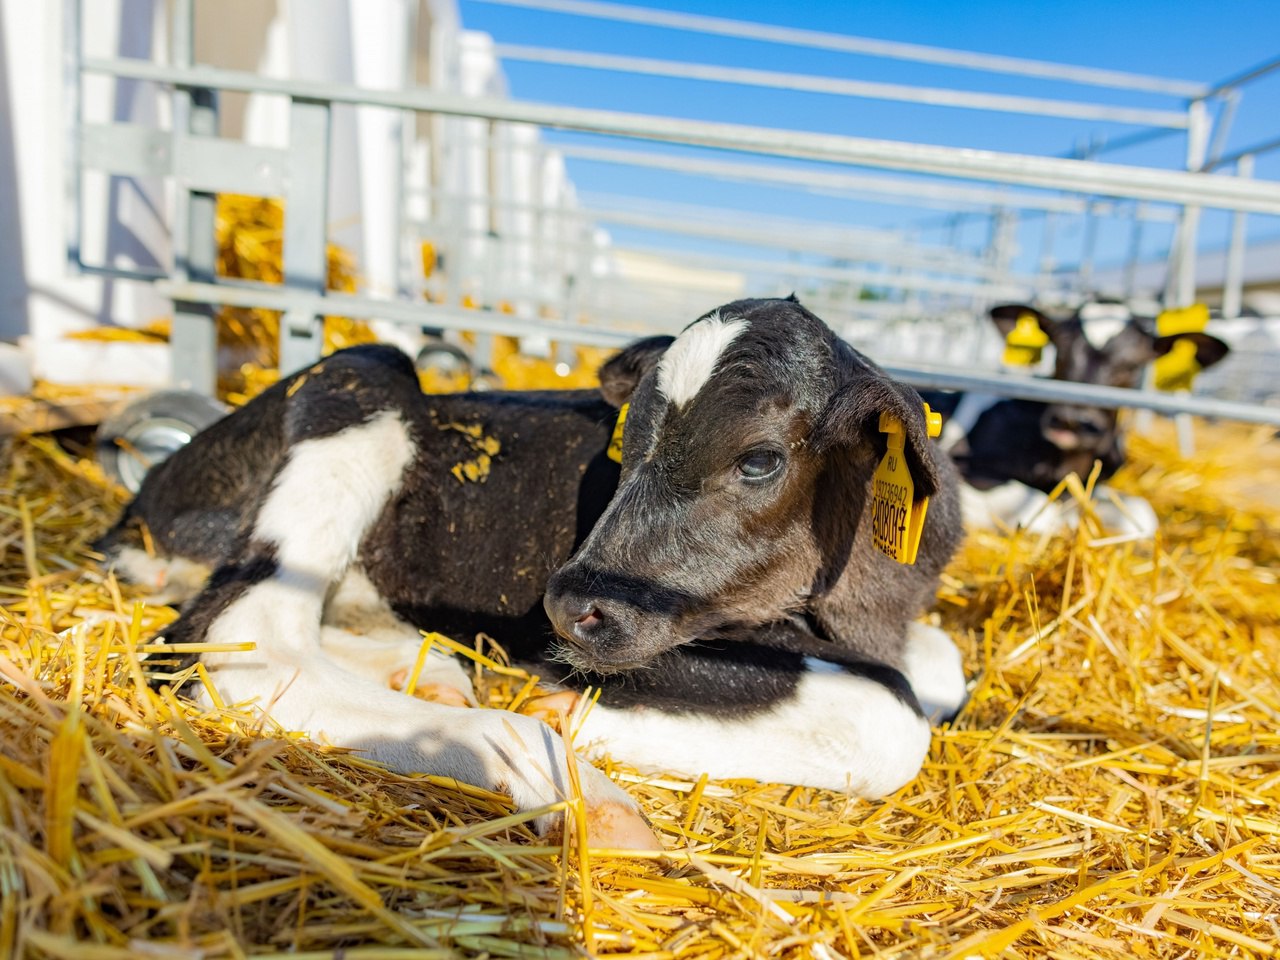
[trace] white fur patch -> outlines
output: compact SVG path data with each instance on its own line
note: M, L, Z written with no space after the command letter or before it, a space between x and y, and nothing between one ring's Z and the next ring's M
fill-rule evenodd
M1082 306L1078 313L1085 339L1096 349L1101 349L1131 321L1132 315L1130 308L1124 304L1104 303L1089 303Z
M182 602L196 595L207 580L211 571L207 566L183 557L156 558L136 547L126 547L119 551L113 562L114 570L126 581L151 588L154 592L148 595L148 602L156 604L173 604Z
M588 715L578 738L592 756L604 754L637 768L696 777L704 773L715 779L744 778L838 790L869 798L890 794L912 780L918 773L930 746L930 725L878 682L844 672L806 671L791 699L770 709L742 717L722 718L636 709L612 709L598 702Z
M357 676L366 677L386 687L398 673L411 673L424 643L423 635L414 627L397 616L360 567L351 567L326 602L320 642L325 656ZM430 650L418 679L419 686L438 685L452 687L474 706L476 701L470 676L457 657L436 644Z
M904 653L904 671L927 717L934 722L953 714L963 705L967 695L967 687L960 651L952 639L940 629L913 621L908 626L907 644Z
M325 587L343 573L354 558L361 539L400 484L403 472L412 460L416 449L397 413L386 410L361 423L327 437L296 443L290 452L288 461L277 477L255 521L254 538L276 545L280 572L286 576L317 576L325 578Z
M964 483L960 486L962 514L966 526L972 529L1014 530L1020 528L1035 534L1063 533L1075 529L1080 523L1080 508L1074 499L1065 495L1051 502L1045 493L1015 481L1008 482L982 492ZM1148 502L1138 496L1126 495L1100 484L1095 487L1091 507L1101 526L1113 534L1132 539L1150 538L1158 528L1158 518Z
M948 453L956 444L965 439L982 415L1004 399L998 395L967 392L962 395L957 408L947 420L938 443L939 448Z
M747 322L740 318L725 319L716 311L686 329L671 345L661 359L658 369L658 387L664 396L678 407L682 407L695 397L712 375L722 353L746 328Z

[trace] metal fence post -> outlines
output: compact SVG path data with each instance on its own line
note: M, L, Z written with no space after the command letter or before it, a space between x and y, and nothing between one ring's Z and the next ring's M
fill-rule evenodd
M1232 216L1230 240L1228 249L1221 310L1222 318L1231 319L1239 316L1242 304L1243 266L1246 237L1246 224L1247 214L1241 211L1235 211ZM1254 161L1253 155L1244 155L1239 158L1236 169L1236 176L1246 179L1252 177Z
M173 381L177 387L212 396L216 390L217 356L215 313L211 305L184 301L175 301L170 343ZM216 194L192 191L179 179L176 186L173 238L174 269L177 276L197 282L214 282L216 270ZM173 95L173 156L178 155L177 143L188 134L212 136L217 135L217 94L209 88L184 89L176 86ZM174 66L189 67L193 65L193 0L179 0L172 8L171 46Z
M1186 306L1194 301L1196 293L1196 242L1201 210L1200 205L1186 203L1179 226L1175 250L1176 269L1172 271L1166 293L1166 304L1170 306ZM1206 103L1202 100L1195 100L1189 106L1188 114L1189 118L1186 165L1188 172L1199 172L1204 166L1208 145L1210 126Z
M67 261L70 270L77 274L81 268L81 215L83 200L80 142L83 119L82 94L82 50L81 27L82 8L80 0L65 0L63 8L63 38L64 124L66 155L64 175L64 225Z
M285 200L283 268L285 286L299 292L324 294L327 284L327 222L330 132L330 103L323 101L294 98L290 110L289 168ZM323 317L303 309L291 309L282 316L279 333L280 375L284 377L320 359L323 343Z
M1125 296L1131 298L1136 295L1137 272L1142 248L1145 223L1144 219L1146 203L1138 203L1134 209L1130 227L1130 239L1127 258L1124 269L1123 291Z

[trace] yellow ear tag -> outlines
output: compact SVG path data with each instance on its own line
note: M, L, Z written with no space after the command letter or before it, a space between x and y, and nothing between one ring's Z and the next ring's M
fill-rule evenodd
M1196 303L1187 307L1162 311L1156 319L1157 336L1173 336L1183 334L1204 332L1209 322L1209 310L1206 304Z
M1197 359L1197 345L1191 338L1183 337L1176 340L1169 351L1154 361L1154 381L1157 389L1165 391L1190 390L1196 376L1202 368Z
M625 403L620 406L615 426L607 451L607 456L614 461L621 464L623 443L624 427L629 408L629 403Z
M1049 341L1049 337L1040 327L1037 319L1033 314L1023 313L1017 319L1014 327L1007 336L1002 362L1011 366L1031 366L1040 362L1043 348Z
M929 502L928 496L916 502L914 496L914 483L905 459L905 432L901 421L888 412L881 412L878 430L888 435L888 450L873 475L872 490L872 533L874 545L884 554L900 563L915 564ZM941 434L941 416L925 404L924 409L928 435L933 438Z

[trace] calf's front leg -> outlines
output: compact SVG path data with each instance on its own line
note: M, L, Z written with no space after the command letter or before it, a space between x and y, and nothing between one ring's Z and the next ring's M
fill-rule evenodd
M915 623L908 625L903 671L847 657L827 642L775 625L758 638L775 646L765 648L741 639L718 647L708 643L670 651L647 669L601 678L602 698L588 713L576 739L592 756L605 755L640 769L722 779L745 778L837 790L872 799L895 791L916 777L930 746L931 721L952 717L965 703L965 681L959 651L942 630Z

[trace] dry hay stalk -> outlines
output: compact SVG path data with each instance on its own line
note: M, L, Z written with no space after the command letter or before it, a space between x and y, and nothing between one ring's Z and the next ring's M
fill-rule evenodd
M21 442L3 480L0 533L6 544L0 638L0 955L65 958L232 957L287 949L305 957L513 956L744 957L1156 957L1275 956L1280 938L1280 605L1276 595L1277 445L1264 431L1202 430L1203 454L1192 464L1178 460L1167 437L1137 441L1121 484L1148 495L1166 524L1159 544L1104 541L1085 528L1075 538L975 535L947 573L936 619L960 641L975 682L971 701L956 725L940 731L920 778L883 802L854 801L829 792L746 782L709 783L611 770L638 797L671 851L667 862L593 851L589 860L534 838L499 798L469 787L389 773L357 758L266 726L236 706L203 709L146 685L140 651L174 614L142 604L90 564L86 545L121 502L91 465L42 438ZM529 698L529 681L489 648L477 659L494 707Z

